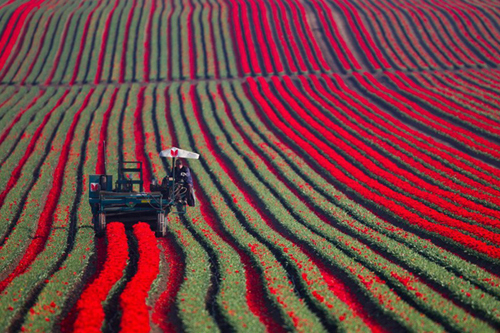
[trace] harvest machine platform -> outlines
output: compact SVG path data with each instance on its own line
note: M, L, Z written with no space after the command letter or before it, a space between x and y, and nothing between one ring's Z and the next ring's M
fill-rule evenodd
M186 194L178 189L183 185L175 179L174 167L176 158L185 158L198 159L198 154L190 152L173 147L161 152L160 156L173 158L171 174L166 184L150 186L153 192L144 192L142 162L134 161L123 162L118 168L118 178L113 189L113 175L89 175L89 200L93 216L94 229L98 238L105 234L107 219L121 222L156 221L156 235L163 238L166 234L167 226L167 215L176 207L175 213L183 215L186 211L185 201L181 196Z

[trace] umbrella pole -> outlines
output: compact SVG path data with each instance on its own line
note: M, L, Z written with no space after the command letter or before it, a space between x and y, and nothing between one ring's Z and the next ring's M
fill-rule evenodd
M170 201L173 202L175 197L175 180L176 182L175 175L175 167L176 157L173 157L171 169L172 179L172 189L171 194Z

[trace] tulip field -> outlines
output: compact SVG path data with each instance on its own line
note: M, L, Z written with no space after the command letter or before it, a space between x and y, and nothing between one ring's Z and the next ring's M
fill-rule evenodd
M500 332L500 2L491 0L0 0L0 332L372 332ZM168 173L171 161L158 153L172 146L201 154L199 160L188 160L198 204L184 215L168 214L167 237L155 237L155 224L139 220L132 225L109 219L105 236L95 237L89 200L89 174L116 175L121 161L142 161L145 191Z

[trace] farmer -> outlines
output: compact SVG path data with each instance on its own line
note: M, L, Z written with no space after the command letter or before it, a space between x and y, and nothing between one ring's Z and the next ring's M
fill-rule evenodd
M176 183L182 186L186 191L182 188L179 192L179 194L187 193L180 200L192 207L196 206L195 205L195 199L193 187L193 181L190 169L183 163L182 159L176 159L174 171L168 176L173 178L175 172L175 179ZM168 177L164 177L162 184L168 184Z

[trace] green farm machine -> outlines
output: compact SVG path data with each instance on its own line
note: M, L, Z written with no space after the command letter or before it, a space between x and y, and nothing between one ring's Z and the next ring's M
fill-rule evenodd
M106 230L106 221L133 222L141 221L150 222L156 222L156 237L165 237L167 228L167 217L170 212L181 214L186 212L186 201L181 197L186 195L186 191L182 189L183 184L176 179L174 169L176 158L198 159L199 155L195 153L173 147L160 153L161 157L172 158L172 167L170 175L159 185L154 180L150 187L151 192L144 192L142 162L134 161L128 161L122 162L118 169L118 177L113 189L113 175L89 175L89 200L93 216L94 229L98 237L102 237Z

